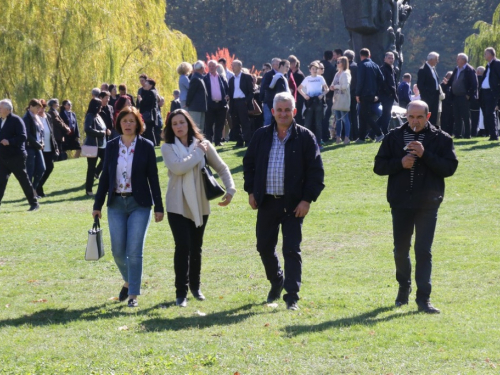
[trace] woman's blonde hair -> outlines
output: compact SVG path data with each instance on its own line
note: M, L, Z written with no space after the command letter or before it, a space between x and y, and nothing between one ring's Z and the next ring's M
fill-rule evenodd
M187 75L192 72L192 68L193 69L191 64L187 62L182 62L177 68L177 73L180 75Z

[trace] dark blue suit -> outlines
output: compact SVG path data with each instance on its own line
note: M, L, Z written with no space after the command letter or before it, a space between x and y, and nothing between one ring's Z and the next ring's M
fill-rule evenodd
M0 143L0 203L3 197L9 176L13 173L20 184L26 197L31 205L37 204L37 200L34 194L33 189L28 177L26 169L26 160L27 156L25 148L25 144L27 137L25 125L22 119L18 116L11 113L6 117L5 121L1 120L0 125L3 121L3 125L0 131L0 142L5 139L10 143L7 146Z
M487 66L484 74L482 75L486 78L488 76L489 89L483 89L481 83L479 95L481 110L483 111L485 128L488 132L490 136L490 140L498 140L498 135L497 114L495 108L496 106L500 106L500 60L494 58Z
M159 182L156 156L152 142L138 135L137 137L132 165L132 171L131 182L134 200L141 206L150 207L154 204L154 212L164 212L160 187ZM106 195L108 195L108 207L113 199L123 199L114 195L115 190L117 162L118 162L119 142L120 136L107 143L102 174L101 175L93 209L100 211L105 201Z
M206 88L208 96L208 101L207 105L208 109L205 115L205 137L216 145L220 145L223 130L226 118L228 105L226 98L229 89L227 81L217 74L217 78L221 95L221 100L215 101L213 100L211 92L212 87L210 73L208 73L203 78Z
M399 103L400 107L405 108L407 107L411 100L411 88L409 83L408 82L402 81L399 85L397 91L399 99Z

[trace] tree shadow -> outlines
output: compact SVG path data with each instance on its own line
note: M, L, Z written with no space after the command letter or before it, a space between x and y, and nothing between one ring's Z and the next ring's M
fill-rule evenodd
M84 191L85 187L85 184L82 184L82 185L75 187L62 190L48 191L47 194L46 198L41 198L43 199L38 201L42 203L45 199L49 199L60 195L65 195L73 192L80 191ZM25 197L17 199L9 200L4 201L4 203L17 203L21 202L26 201L26 197ZM53 203L62 201L77 200L81 200L84 198L78 197L74 198L47 202L45 203Z
M180 316L172 319L162 318L155 318L144 321L140 324L146 328L144 332L153 331L176 331L191 328L196 328L201 329L213 326L218 326L238 324L239 323L258 313L250 311L255 304L248 304L232 309L218 312L204 316L194 315L196 316Z
M476 144L480 141L476 140L468 140L454 139L454 141L455 145L464 146L474 144Z
M321 332L333 328L349 327L353 325L360 325L371 326L379 323L406 316L420 314L420 312L414 310L401 313L395 313L382 318L377 318L378 315L385 312L393 310L395 307L391 306L389 307L381 307L371 311L355 316L342 318L313 325L302 325L288 326L283 329L286 331L287 336L297 336L303 334L314 332Z
M468 148L461 149L461 151L465 151L484 150L499 147L500 145L500 143L496 142L492 142L490 143L482 144L473 146Z

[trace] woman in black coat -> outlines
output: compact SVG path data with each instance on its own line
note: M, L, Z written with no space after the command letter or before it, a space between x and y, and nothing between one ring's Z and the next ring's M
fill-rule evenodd
M40 99L41 106L38 115L42 121L44 132L44 139L43 156L46 168L45 172L37 187L36 188L37 196L42 197L46 197L43 187L52 172L54 168L54 161L58 160L59 152L57 143L55 139L54 132L52 125L45 111L47 104L44 99Z
M70 133L64 137L64 140L62 146L64 151L72 150L76 150L75 155L77 159L80 155L81 150L80 141L80 137L78 125L76 116L74 112L72 112L72 103L68 100L63 100L62 105L59 113L61 118L64 122L70 129Z
M106 138L105 136L110 134L110 132L106 127L105 123L99 115L102 104L102 100L94 98L90 101L85 120L85 128L86 138L83 145L92 146L98 146L98 153L97 157L93 158L88 157L87 160L88 167L87 171L85 188L87 196L93 196L92 187L93 187L94 177L96 177L96 167L98 159L102 162L104 158L106 145Z
M156 82L152 79L147 79L140 98L140 104L139 106L140 112L146 125L146 130L143 137L149 140L156 144L156 141L154 133L154 129L157 124L158 96L155 86Z
M26 168L29 179L32 184L35 195L36 195L36 189L46 169L42 151L44 146L44 142L43 125L41 120L38 116L38 112L42 106L38 99L32 99L26 109L26 113L23 118L26 129L27 136L26 145L27 158L26 161Z

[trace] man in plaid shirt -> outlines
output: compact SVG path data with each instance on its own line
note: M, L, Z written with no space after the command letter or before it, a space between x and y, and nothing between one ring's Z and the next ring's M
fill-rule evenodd
M257 235L257 249L264 265L267 277L272 285L266 301L271 303L279 299L284 288L286 293L283 297L289 310L297 310L301 280L302 267L300 246L302 239L301 229L304 218L309 211L311 202L316 201L324 187L324 172L318 145L312 132L295 122L294 117L296 113L295 100L291 94L283 92L275 95L272 112L274 118L271 125L258 129L253 136L243 160L244 178L244 189L249 195L249 203L252 209L258 209L256 229ZM282 227L283 239L284 275L276 251L280 225Z

